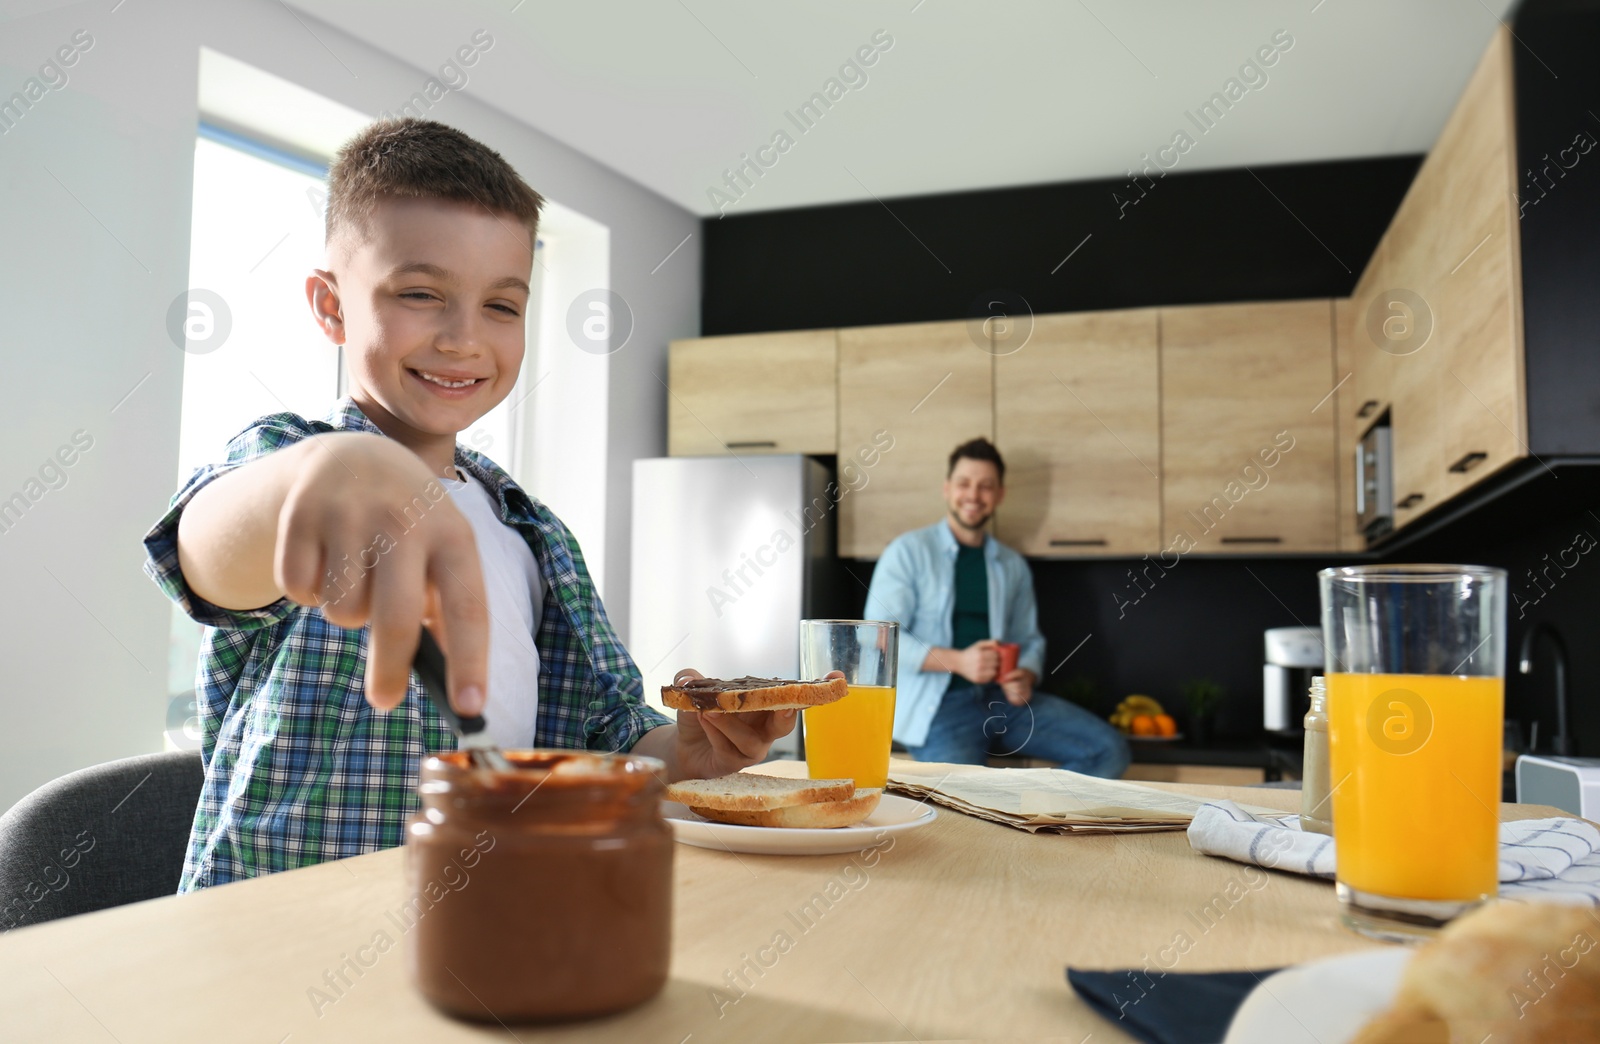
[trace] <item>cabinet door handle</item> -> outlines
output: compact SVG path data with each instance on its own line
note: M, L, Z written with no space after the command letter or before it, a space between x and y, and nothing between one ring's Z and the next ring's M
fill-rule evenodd
M1470 470L1487 459L1487 453L1479 451L1473 451L1466 454L1450 466L1448 470L1454 473L1463 473Z
M1221 538L1221 543L1226 544L1277 544L1282 543L1282 538L1278 536L1235 536Z
M1107 545L1107 541L1102 538L1093 538L1091 539L1052 539L1048 541L1050 547L1071 547L1076 546L1091 547L1102 547Z
M1397 502L1395 506L1401 509L1409 509L1424 499L1424 493L1414 492Z
M729 450L737 449L776 448L778 442L769 440L758 440L756 441L741 441L724 443Z
M1362 404L1357 411L1356 416L1359 418L1367 418L1380 405L1379 401L1369 399Z

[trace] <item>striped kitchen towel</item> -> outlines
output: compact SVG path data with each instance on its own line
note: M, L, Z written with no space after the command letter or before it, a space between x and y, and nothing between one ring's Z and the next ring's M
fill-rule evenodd
M1501 823L1500 829L1499 894L1504 898L1537 899L1600 906L1600 831L1584 820L1562 817ZM1200 852L1270 868L1331 879L1335 870L1335 847L1331 836L1301 831L1298 817L1255 817L1230 800L1205 803L1196 813L1186 833L1192 848Z

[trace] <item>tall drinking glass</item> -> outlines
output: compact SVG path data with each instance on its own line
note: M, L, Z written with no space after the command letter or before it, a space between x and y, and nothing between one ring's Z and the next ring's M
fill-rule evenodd
M813 779L852 778L860 788L880 788L886 785L895 708L898 625L891 622L847 620L801 620L801 675L807 680L819 679L835 669L843 673L850 690L842 700L803 710L803 726L808 774Z
M1476 566L1399 565L1330 568L1319 573L1325 655L1337 893L1344 923L1362 934L1391 940L1414 941L1497 893L1498 842L1507 586L1504 570Z

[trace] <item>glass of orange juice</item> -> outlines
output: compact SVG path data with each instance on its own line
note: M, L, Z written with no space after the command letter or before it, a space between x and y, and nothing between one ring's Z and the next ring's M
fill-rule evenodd
M850 690L842 700L803 710L803 736L809 776L814 779L852 778L860 788L880 788L886 786L895 709L898 625L892 622L849 620L801 620L801 674L805 679L820 679L833 670L842 672Z
M1477 566L1399 565L1330 568L1319 573L1325 658L1337 895L1344 924L1365 935L1395 941L1416 941L1497 893L1507 584L1504 570Z

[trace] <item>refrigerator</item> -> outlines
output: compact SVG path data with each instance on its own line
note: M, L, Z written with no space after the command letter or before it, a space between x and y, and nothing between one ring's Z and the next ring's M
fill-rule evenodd
M837 496L830 469L815 459L800 455L728 456L641 459L634 462L628 647L642 674L647 702L660 709L660 687L670 684L676 672L689 666L710 677L799 677L799 620L837 616L841 567L835 556ZM799 728L773 745L774 753L797 755Z

